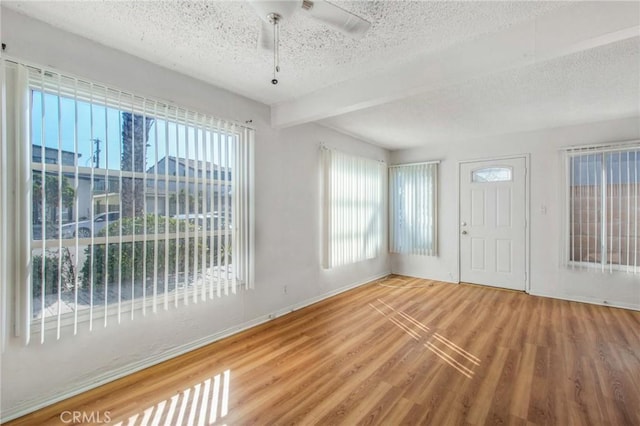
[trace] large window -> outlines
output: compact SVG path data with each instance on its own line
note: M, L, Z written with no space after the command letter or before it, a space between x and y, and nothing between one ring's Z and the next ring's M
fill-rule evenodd
M384 220L385 164L379 161L349 155L333 150L322 148L323 168L324 240L323 267L331 268L376 257L381 253L384 237Z
M58 327L69 321L77 326L86 320L91 328L94 322L120 321L125 314L131 317L162 308L188 304L235 292L238 288L252 286L250 250L251 241L250 200L252 130L239 125L45 70L8 63L8 79L15 89L15 106L23 130L17 133L19 156L23 161L17 165L18 184L24 189L24 200L18 200L24 220L16 219L29 248L25 250L24 305L26 321L44 334L47 328Z
M393 253L436 256L437 196L437 185L438 163L424 163L418 164L393 166L389 168L389 176L390 250Z
M568 153L568 198L569 204L568 227L568 261L575 267L596 267L604 271L619 270L636 273L640 272L640 237L639 233L640 199L640 145L617 148L595 148L571 150Z

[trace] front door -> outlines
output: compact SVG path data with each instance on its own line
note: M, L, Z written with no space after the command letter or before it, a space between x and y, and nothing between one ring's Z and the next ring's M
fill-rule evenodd
M460 164L460 222L459 227L460 249L460 281L525 291L526 287L527 224L526 219L526 159L522 157L489 161L467 162Z

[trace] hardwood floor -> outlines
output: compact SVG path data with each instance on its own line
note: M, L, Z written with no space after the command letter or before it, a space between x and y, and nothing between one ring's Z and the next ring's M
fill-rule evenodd
M522 293L465 284L458 285L393 276L337 296L151 368L15 420L10 425L65 424L76 413L76 420L110 420L110 424L185 424L269 425L274 424L318 424L447 425L466 424L640 425L640 312L530 296Z

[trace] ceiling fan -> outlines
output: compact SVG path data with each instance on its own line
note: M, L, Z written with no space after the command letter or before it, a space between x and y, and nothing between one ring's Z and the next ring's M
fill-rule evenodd
M259 47L274 51L274 73L272 84L278 84L277 75L279 71L279 27L282 21L287 19L297 11L301 9L311 17L318 20L340 32L355 38L361 38L371 26L370 22L352 13L324 0L249 0L249 2L257 12L262 21L259 39Z

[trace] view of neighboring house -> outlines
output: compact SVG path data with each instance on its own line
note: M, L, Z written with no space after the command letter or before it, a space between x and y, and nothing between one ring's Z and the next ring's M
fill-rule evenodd
M186 214L188 206L189 212L195 212L196 200L199 213L219 211L218 205L223 202L223 198L231 194L231 183L232 174L230 168L199 160L188 159L171 156L165 156L154 165L147 169L146 194L146 211L166 215ZM198 183L190 181L195 178L202 180ZM229 182L224 184L219 181ZM168 203L165 202L168 195Z
M80 158L82 154L77 154L71 151L61 150L48 147L44 147L44 161L42 160L43 148L41 145L33 144L32 147L32 163L59 164L60 157L62 166L76 166L76 158Z
M55 228L59 224L85 220L93 216L109 211L117 211L120 207L120 177L117 171L84 167L80 167L77 162L81 154L63 150L32 144L32 164L37 165L58 165L61 158L61 166L79 167L77 174L66 170L60 173L56 171L46 172L44 198L48 201L47 192L53 190L51 186L57 187L61 175L63 185L72 191L73 197L69 202L54 206L49 202L42 203L43 191L41 186L34 186L32 219L34 240L41 238L41 229L44 215L50 227ZM226 209L218 207L223 203L230 203L228 198L231 194L231 169L211 163L172 156L165 156L146 170L146 181L139 181L145 188L145 212L172 216L196 213L196 208L199 213L213 212ZM34 166L34 185L41 180L40 173ZM48 235L54 235L55 231L51 230ZM72 201L77 200L77 209ZM196 183L194 178L202 180ZM72 189L77 187L77 193Z
M33 176L34 181L32 211L33 235L34 239L41 238L41 226L43 221L50 224L58 223L58 219L64 223L76 220L76 212L72 203L63 202L61 206L51 203L52 199L49 195L53 193L57 194L60 175L63 185L71 188L75 187L74 174L65 171L60 173L54 171L46 173L45 183L43 188L41 172L34 169ZM36 165L58 165L75 167L81 154L65 150L59 150L54 148L33 144L31 152L32 164ZM78 208L78 218L89 216L91 201L91 180L90 175L78 174L77 193L78 206L87 206L86 210ZM45 198L45 203L41 202Z

